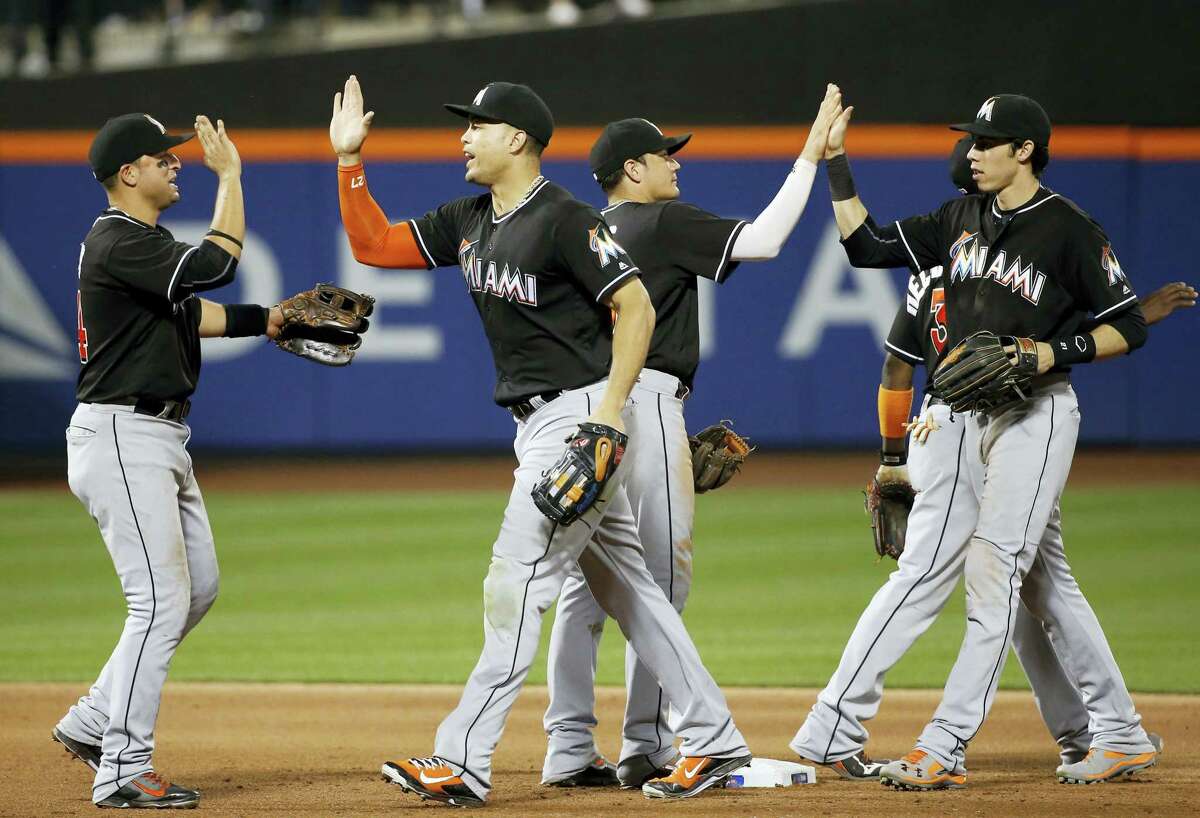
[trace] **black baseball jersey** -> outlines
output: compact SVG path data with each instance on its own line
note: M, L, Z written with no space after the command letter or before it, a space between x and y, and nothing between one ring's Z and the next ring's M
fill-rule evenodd
M735 271L737 263L731 261L732 248L746 221L721 218L689 204L670 201L653 203L619 202L602 211L615 237L637 263L656 312L656 323L645 366L674 375L690 388L699 362L699 340L697 275L722 283Z
M904 295L904 302L897 312L885 344L888 351L912 366L925 365L927 383L947 346L949 334L946 315L945 293L941 266L919 271L910 276Z
M129 402L134 399L183 400L196 389L201 363L199 332L201 305L190 289L179 286L187 278L184 267L198 248L175 240L163 226L150 226L112 207L99 215L81 246L78 271L79 285L77 296L78 348L81 366L76 393L79 402L96 403Z
M495 216L490 193L458 199L410 222L428 267L459 264L467 287L478 310L492 350L497 377L494 399L499 405L508 407L543 392L580 387L606 378L611 362L611 316L604 297L639 270L612 237L599 211L578 200L561 187L544 179L518 206L502 216Z
M1077 332L1090 315L1105 320L1137 306L1137 299L1102 228L1074 203L1042 187L1028 203L1010 212L1001 211L994 195L970 195L948 201L932 214L908 218L879 229L867 223L844 241L852 263L861 266L907 266L915 272L940 266L948 347L979 330L1044 340Z

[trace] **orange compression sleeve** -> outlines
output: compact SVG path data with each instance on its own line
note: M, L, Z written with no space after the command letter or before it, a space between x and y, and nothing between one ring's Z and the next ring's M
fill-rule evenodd
M421 252L411 225L407 222L389 224L387 217L371 195L366 185L363 164L348 167L338 166L339 202L343 224L355 257L360 262L378 267L393 268L426 269L430 266Z
M878 392L878 412L880 433L883 438L904 438L906 433L905 427L911 407L914 391L911 387L905 390L893 390L880 386Z

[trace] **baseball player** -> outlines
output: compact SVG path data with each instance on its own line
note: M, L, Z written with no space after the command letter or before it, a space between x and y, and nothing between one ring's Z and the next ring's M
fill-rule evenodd
M924 363L931 372L936 366L947 334L941 267L912 274L888 338L879 401L883 460L876 479L910 482L919 490L908 525L908 543L898 567L861 616L836 671L791 745L798 754L827 765L850 780L875 780L885 762L868 760L862 752L868 735L863 722L875 716L881 699L884 675L931 624L948 599L963 569L972 515L946 514L956 493L977 493L982 466L977 451L959 451L963 425L942 402L926 398L920 418L914 418L911 452L905 450L905 422L912 397L913 367ZM1084 759L1091 740L1086 704L1064 670L1041 623L1022 604L1017 613L1012 645L1030 681L1042 718L1059 745L1064 765ZM1178 308L1195 305L1195 290L1180 281L1163 287L1141 302L1148 325L1157 322ZM959 141L951 158L951 181L964 193L977 193L966 156L975 139L968 135ZM1059 513L1056 507L1043 537L1061 548ZM1150 733L1151 742L1161 751L1161 739Z
M199 792L169 783L153 769L154 727L169 663L178 644L208 611L217 594L218 570L212 534L186 446L191 433L185 421L200 372L200 337L276 335L283 321L281 311L254 305L218 305L197 295L233 281L245 231L239 156L220 119L215 129L204 115L194 121L206 164L219 178L211 230L198 247L178 242L158 222L160 214L181 198L177 178L182 163L171 151L194 135L171 135L151 116L135 112L109 120L94 138L88 155L91 168L107 194L109 206L98 216L80 247L77 300L79 375L76 393L79 404L66 431L69 486L98 524L127 600L128 612L121 638L93 686L53 729L52 737L96 772L91 798L101 808L186 808L198 805Z
M593 594L621 626L682 713L683 760L674 776L645 782L646 797L685 798L701 793L751 757L720 691L703 664L679 616L648 572L625 491L620 487L568 527L549 521L531 500L531 490L562 452L562 443L584 419L623 430L628 395L644 363L655 315L635 265L613 238L599 213L540 175L540 154L553 133L553 119L545 103L527 86L494 81L480 90L471 103L446 107L469 121L462 139L467 180L488 188L486 194L454 200L419 218L391 225L369 193L360 155L374 112L364 114L360 84L352 76L335 99L330 139L339 158L339 195L344 225L357 260L378 266L420 268L458 264L491 345L497 373L495 401L515 417L517 467L514 486L484 583L484 647L456 709L438 727L433 756L384 763L383 776L420 797L459 806L481 806L491 789L491 757L507 716L536 653L542 616L558 595L568 571L578 564ZM617 316L611 339L609 309Z
M1079 425L1079 408L1069 381L1069 367L1129 352L1145 342L1145 321L1132 289L1103 230L1074 204L1041 186L1038 178L1049 160L1050 121L1041 107L1027 96L1001 95L986 99L972 122L954 127L975 137L968 157L979 193L950 201L930 215L905 219L886 228L873 227L854 189L843 147L845 128L853 109L848 107L831 130L827 155L834 210L850 262L861 267L909 266L916 271L942 266L942 302L934 308L946 330L930 341L943 353L982 328L1017 337L1018 346L1034 359L1037 375L1030 398L996 411L954 416L962 424L961 451L979 451L980 467L975 492L954 492L943 512L946 528L966 511L970 533L966 547L967 633L938 711L909 754L879 770L881 781L897 787L924 790L966 786L965 749L986 718L1008 650L1020 601L1048 628L1069 676L1076 681L1088 705L1093 746L1083 761L1058 767L1060 781L1094 781L1134 772L1156 763L1157 751L1142 727L1099 624L1070 573L1059 538L1042 536L1052 521L1069 469ZM931 578L921 574L910 587L915 594ZM1089 312L1097 325L1089 332L1081 327Z
M679 200L677 155L692 135L666 136L648 119L626 119L608 124L590 151L590 168L610 202L603 214L614 234L638 265L656 311L656 326L645 365L633 390L629 429L631 443L625 483L648 564L655 580L680 613L690 592L694 506L693 468L683 411L699 362L697 279L701 277L725 284L740 262L775 258L804 210L831 121L840 114L840 91L829 85L805 146L775 198L753 222L722 218ZM593 737L595 659L606 616L577 570L565 581L550 639L548 670L550 701L544 720L549 742L542 783L563 786L621 785L626 788L640 787L645 780L668 771L677 754L663 692L630 645L626 653L627 702L620 759L616 771L598 754Z

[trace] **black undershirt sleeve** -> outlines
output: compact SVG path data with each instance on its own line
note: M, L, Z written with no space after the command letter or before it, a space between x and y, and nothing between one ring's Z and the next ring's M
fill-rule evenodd
M869 218L849 236L841 241L851 265L862 268L894 268L907 267L915 270L912 260L903 243L894 223L883 227L878 226Z
M216 289L234 281L238 259L214 242L205 240L200 242L195 251L186 260L171 282L168 298L172 301L178 302L195 293Z
M1147 326L1144 315L1139 305L1135 303L1129 308L1124 310L1114 317L1104 319L1102 322L1116 329L1126 341L1129 347L1129 352L1132 352L1145 344L1148 335ZM1088 329L1093 329L1099 322L1091 321L1087 323L1093 325Z

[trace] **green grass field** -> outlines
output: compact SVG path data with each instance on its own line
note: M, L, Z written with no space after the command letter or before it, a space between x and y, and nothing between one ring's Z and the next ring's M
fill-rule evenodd
M222 591L215 607L177 653L170 676L176 680L407 682L463 682L477 658L482 638L481 584L506 495L502 493L308 494L247 495L215 492L206 496L222 567ZM695 583L685 618L713 675L725 685L823 686L860 611L890 568L874 562L859 494L852 490L739 490L735 487L698 500ZM1200 692L1200 666L1192 633L1200 565L1194 530L1183 525L1180 512L1197 499L1193 486L1070 490L1064 499L1065 537L1077 577L1098 613L1131 688L1142 691ZM121 629L124 608L114 571L95 525L77 501L66 492L0 494L0 681L90 680L101 667ZM889 677L890 686L941 687L963 633L962 593ZM601 683L621 683L623 639L611 622L600 659ZM1024 679L1015 660L1008 662L1003 686L1022 687ZM544 652L529 678L544 681Z

